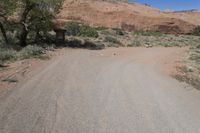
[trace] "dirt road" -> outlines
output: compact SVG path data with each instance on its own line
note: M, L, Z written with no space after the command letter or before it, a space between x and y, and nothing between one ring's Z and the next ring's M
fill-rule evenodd
M13 89L4 90L0 92L0 133L196 133L200 132L200 92L187 85L180 83L166 74L161 69L166 67L171 68L169 62L179 59L171 55L181 54L182 49L178 48L156 48L143 50L146 48L131 49L122 48L118 49L109 49L101 51L79 50L68 50L62 55L50 61L43 67L37 70L34 75Z

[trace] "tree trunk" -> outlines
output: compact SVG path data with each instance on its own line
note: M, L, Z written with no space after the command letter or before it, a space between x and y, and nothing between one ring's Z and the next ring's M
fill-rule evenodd
M34 8L35 4L30 4L30 2L31 1L27 0L25 2L25 8L22 14L20 22L22 26L22 31L20 37L20 45L23 47L27 46L27 37L29 32L28 29L28 25L26 21L27 21L27 17L30 11Z
M20 44L22 47L26 47L27 45L27 40L28 32L25 26L23 24L22 32L20 36Z
M5 29L2 23L0 21L0 28L4 39L6 43L7 44L8 44L8 40Z

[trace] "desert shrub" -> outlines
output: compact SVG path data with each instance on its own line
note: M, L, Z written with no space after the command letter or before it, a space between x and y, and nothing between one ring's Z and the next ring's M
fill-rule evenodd
M66 42L67 46L75 48L82 48L84 43L83 41L85 40L81 40L76 38L69 38Z
M93 50L100 50L105 48L105 45L99 42L95 42L87 40L85 40L84 44L85 48L87 48Z
M67 44L69 47L78 48L84 48L88 49L97 50L104 49L105 47L105 45L99 42L97 42L90 40L84 39L86 40L74 38L71 38L67 40Z
M16 59L16 56L17 52L13 50L1 49L0 52L0 63L3 63L7 61L14 60Z
M191 47L190 55L190 59L194 61L199 67L200 63L200 49L199 49L195 47L193 47L192 49Z
M100 32L102 35L107 36L111 36L112 34L113 33L109 30L104 30Z
M54 35L50 33L45 33L47 34L43 34L41 37L37 38L41 40L37 40L34 42L38 44L37 45L41 44L40 45L46 44L51 45L54 43L55 43L56 38L55 35Z
M98 31L108 30L107 29L109 28L102 26L94 28Z
M140 41L138 40L133 40L129 45L128 43L128 47L138 47L142 45Z
M44 51L45 51L42 47L38 46L35 46L29 45L27 46L22 49L18 51L15 50L11 48L0 48L0 65L1 65L9 61L13 61L23 59L36 58L45 59L49 58L45 55L44 56Z
M158 37L163 35L163 33L155 31L146 31L140 30L138 31L134 31L133 34L136 35L149 36L158 36Z
M117 48L121 45L114 43L107 43L106 46L109 47L113 47Z
M121 42L115 38L111 36L106 36L104 41L107 42L118 44L121 44Z
M200 44L195 47L198 49L200 49Z
M172 47L181 46L181 43L174 41L170 42L163 42L159 43L162 45L160 46L168 47Z
M194 75L195 76L191 76L187 75L187 73L183 75L174 75L174 79L175 78L180 81L183 82L185 82L191 85L195 88L199 90L200 90L200 81L199 77Z
M67 22L65 26L67 36L68 35L77 36L80 32L80 23L73 21L69 21L71 22Z
M200 36L200 26L197 26L193 31L193 33L191 34L195 35Z
M124 35L124 31L123 33L122 29L117 28L113 28L113 29L116 33L118 35Z
M98 33L96 29L87 25L82 24L78 22L72 21L71 22L67 22L66 26L65 24L66 34L69 35L76 36L91 37L96 37L94 38L98 37Z
M24 48L18 53L18 57L21 59L26 59L34 57L34 58L38 58L42 57L42 54L44 54L44 49L41 47L34 45L35 46L29 45Z
M194 61L198 64L200 64L200 53L196 53L192 55L191 55L190 59Z
M97 38L98 37L98 33L96 29L91 27L87 25L83 25L80 27L80 31L79 35L85 37L93 37Z

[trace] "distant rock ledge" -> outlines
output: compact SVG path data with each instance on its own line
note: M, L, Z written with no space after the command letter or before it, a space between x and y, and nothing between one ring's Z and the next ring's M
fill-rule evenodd
M128 2L128 0L102 0L102 1L115 2Z

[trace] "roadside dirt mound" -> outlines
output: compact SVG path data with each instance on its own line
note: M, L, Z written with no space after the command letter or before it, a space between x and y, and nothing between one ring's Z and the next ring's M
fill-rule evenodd
M122 28L128 30L141 30L139 29L148 30L153 30L160 31L168 33L186 33L191 32L196 25L200 25L200 11L184 11L180 12L168 11L162 11L158 9L153 8L148 5L146 5L135 3L120 2L116 1L100 0L65 0L64 5L63 3L63 8L59 14L58 14L56 19L58 24L63 24L67 21L72 20L76 20L84 22L89 24L93 26L102 26L114 28Z

